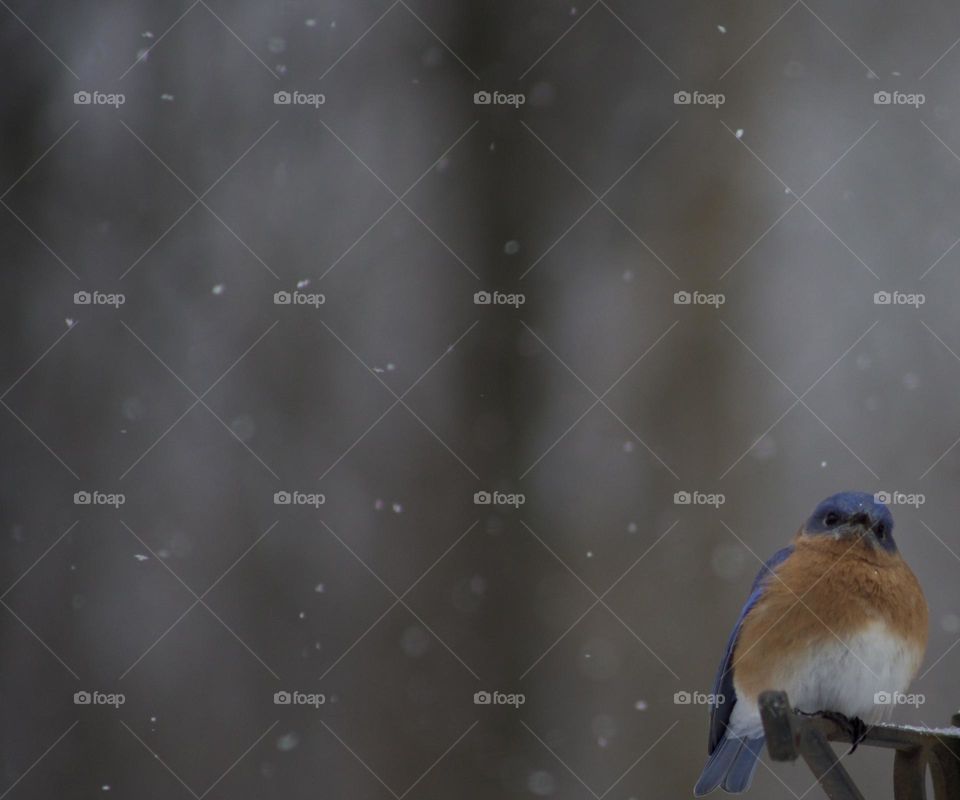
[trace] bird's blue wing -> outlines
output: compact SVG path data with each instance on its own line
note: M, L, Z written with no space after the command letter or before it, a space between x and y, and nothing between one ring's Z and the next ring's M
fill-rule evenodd
M717 672L713 692L716 699L723 698L723 702L715 702L711 707L708 753L712 754L720 743L727 728L736 700L733 678L732 662L734 649L745 617L761 597L765 581L774 569L785 561L792 554L794 547L790 545L776 552L761 568L752 585L750 594L730 635L723 658Z

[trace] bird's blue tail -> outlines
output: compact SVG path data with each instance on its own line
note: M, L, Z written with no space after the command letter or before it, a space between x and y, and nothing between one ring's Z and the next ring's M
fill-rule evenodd
M720 786L728 793L740 793L749 788L764 744L764 736L742 739L727 733L709 758L695 787L695 796L702 797Z

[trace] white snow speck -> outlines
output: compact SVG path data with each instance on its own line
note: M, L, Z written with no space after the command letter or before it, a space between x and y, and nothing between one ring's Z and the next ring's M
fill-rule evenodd
M514 240L510 240L505 243L504 248L505 254L510 255L514 255L519 252L520 247L518 241Z
M174 94L167 93L163 93L160 97L161 100L167 102L173 102L175 98Z
M309 278L305 279L297 281L297 289L302 289L307 287L310 283L310 279Z
M296 748L299 743L299 736L294 732L289 732L278 738L276 744L277 749L283 752L288 752Z
M721 34L725 34L727 32L727 28L724 25L720 24L721 25L717 25L717 29Z
M740 128L736 130L735 135L737 139L742 139L742 138L744 134L744 129Z
M221 283L212 286L211 293L216 296L219 296L223 294L225 289L225 285Z
M643 700L637 700L634 705L634 708L639 711L647 710L648 706L647 702Z
M315 585L314 590L317 593L324 593L325 591L325 584L321 582Z
M306 26L311 28L316 26L317 22L318 21L314 18L309 18L305 20L305 24Z
M139 562L143 562L150 559L149 558L149 557L145 555L141 554L135 554L135 559Z
M392 503L392 509L394 513L399 514L403 512L403 506L397 502Z

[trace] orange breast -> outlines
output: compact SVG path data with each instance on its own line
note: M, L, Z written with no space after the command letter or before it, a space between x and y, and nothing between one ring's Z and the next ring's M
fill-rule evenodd
M826 642L847 641L872 622L884 622L892 634L903 638L905 645L918 652L918 664L926 647L928 618L927 605L917 579L901 557L862 543L798 534L794 552L768 580L764 595L744 621L734 653L734 672L738 686L750 696L774 687L773 681L786 660L793 660Z

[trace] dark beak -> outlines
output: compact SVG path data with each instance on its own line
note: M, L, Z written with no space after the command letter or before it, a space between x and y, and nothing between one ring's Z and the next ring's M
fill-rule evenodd
M875 522L866 511L858 511L850 517L846 526L852 533L856 533L860 535L867 535L873 528Z

